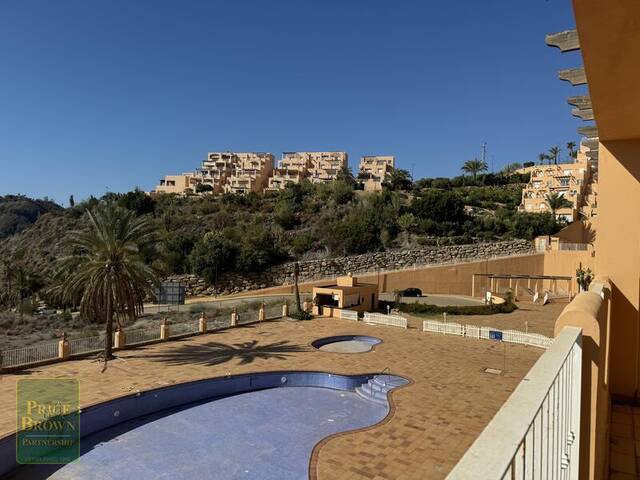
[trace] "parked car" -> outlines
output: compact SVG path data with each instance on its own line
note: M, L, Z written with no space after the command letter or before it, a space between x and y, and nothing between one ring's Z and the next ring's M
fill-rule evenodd
M405 297L421 297L422 293L421 289L417 288L408 288L400 292L400 296Z

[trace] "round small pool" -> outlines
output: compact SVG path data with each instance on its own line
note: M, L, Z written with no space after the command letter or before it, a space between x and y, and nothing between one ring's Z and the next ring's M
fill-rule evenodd
M380 339L372 336L354 335L344 335L340 336L335 336L318 339L312 342L312 346L322 351L337 353L361 353L371 351L374 346L382 342Z

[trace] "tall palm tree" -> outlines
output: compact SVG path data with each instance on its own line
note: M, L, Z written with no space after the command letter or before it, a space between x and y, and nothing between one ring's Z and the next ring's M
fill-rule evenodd
M461 168L464 173L468 173L472 175L475 183L477 176L477 174L488 170L488 166L486 162L477 158L466 161Z
M568 151L569 158L572 159L576 158L577 154L576 147L576 143L572 141L568 141L570 142L567 142L566 147Z
M548 157L550 161L553 160L554 164L558 164L558 157L561 151L560 147L556 146L554 146L549 149L549 157Z
M73 304L80 297L80 314L86 318L105 321L105 340L104 359L105 363L112 358L112 339L114 314L134 320L143 310L143 301L147 295L153 295L153 286L158 283L157 273L140 259L139 246L154 242L156 238L155 229L147 219L135 217L134 213L110 202L87 212L91 228L85 232L74 232L68 245L74 253L70 256L63 259L59 274L58 291L63 301Z
M549 156L548 155L544 153L540 153L538 156L538 159L541 165L545 163L543 162L549 158Z
M572 203L563 196L558 194L554 192L555 193L546 194L545 197L546 202L550 209L555 222L556 219L556 213L559 209L571 207Z
M299 286L298 281L299 283L299 271L300 271L298 262L295 262L294 265L293 275L294 277L294 291L295 295L297 312L299 313L302 311L302 307L300 297Z

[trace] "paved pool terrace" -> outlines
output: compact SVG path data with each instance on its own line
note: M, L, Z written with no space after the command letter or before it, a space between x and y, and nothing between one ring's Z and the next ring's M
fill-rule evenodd
M80 379L81 403L84 407L142 391L197 380L266 371L311 371L353 375L380 373L386 370L411 380L410 384L392 392L390 413L373 426L330 436L316 424L314 442L322 436L310 455L309 475L320 479L423 478L444 478L503 403L543 351L532 347L499 344L487 341L453 337L383 326L372 326L338 319L317 319L306 322L278 321L252 325L120 352L104 373L100 373L101 364L89 359L54 364L0 377L0 405L13 405L15 401L15 383L18 378L73 377ZM318 338L348 334L373 336L383 340L372 351L353 355L321 351L312 347L310 343ZM234 411L244 409L248 416L253 410L240 395L221 400L229 411L225 421L235 422ZM0 433L9 435L15 427L15 413L11 407L0 410ZM278 433L272 430L277 422L259 422L253 413L254 426L263 429L266 438L275 439ZM345 397L327 395L326 402L339 410ZM502 375L491 375L482 371L487 367L502 369L506 359L506 372ZM258 398L269 405L265 412L272 411L283 400ZM175 427L153 433L168 442ZM373 415L362 410L365 425L378 418L372 405ZM260 448L248 443L245 454L258 455ZM126 466L116 458L109 462L116 469L126 470ZM172 463L179 464L184 457L175 452ZM302 406L294 415L309 416ZM300 390L295 395L313 395L317 393ZM230 461L233 469L243 460ZM291 389L276 389L279 395ZM303 402L294 402L289 410ZM308 431L304 438L313 437ZM171 460L172 451L165 456Z

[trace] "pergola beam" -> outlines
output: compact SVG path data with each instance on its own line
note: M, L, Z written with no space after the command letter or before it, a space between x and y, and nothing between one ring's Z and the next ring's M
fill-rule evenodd
M581 109L575 108L571 110L572 115L576 117L580 118L584 121L587 121L594 120L594 116L593 111L592 109Z
M559 33L551 34L546 35L545 40L547 45L559 48L563 52L567 52L574 51L580 49L580 45L577 30L567 30Z
M574 86L587 84L587 81L585 71L583 67L561 70L558 75L560 79L566 81L570 82Z

